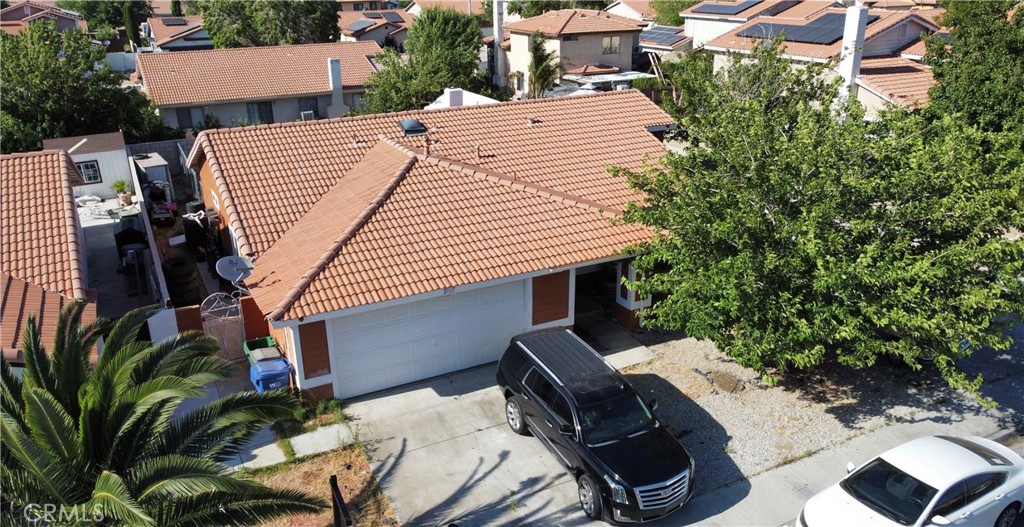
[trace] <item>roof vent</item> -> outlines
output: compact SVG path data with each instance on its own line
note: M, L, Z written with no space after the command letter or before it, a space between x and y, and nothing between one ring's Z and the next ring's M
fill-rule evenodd
M534 116L527 116L527 126L529 127L533 127L538 125L542 122L541 121L538 117Z
M418 120L414 119L399 120L398 126L406 137L426 135L428 131L425 125Z

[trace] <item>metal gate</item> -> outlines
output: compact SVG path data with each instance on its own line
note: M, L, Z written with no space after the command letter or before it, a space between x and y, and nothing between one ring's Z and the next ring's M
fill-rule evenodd
M205 332L219 340L221 344L220 356L228 360L235 361L244 360L243 344L244 340L244 324L241 314L241 310L237 294L234 295L218 292L207 297L201 304L201 315Z

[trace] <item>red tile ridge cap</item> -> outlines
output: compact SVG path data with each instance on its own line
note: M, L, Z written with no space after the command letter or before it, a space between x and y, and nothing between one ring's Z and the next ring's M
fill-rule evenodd
M540 196L555 202L598 213L609 219L617 219L622 216L623 211L567 193L544 187L539 186L479 167L452 159L417 153L416 158L430 164L460 172L464 174L512 188L512 189Z
M209 138L211 132L203 130L197 137L193 152L198 148L202 148L206 160L209 164L212 177L221 197L222 205L227 216L227 223L235 235L239 255L248 258L252 258L254 254L231 191L222 171L214 151L214 147ZM194 158L194 154L189 157Z
M68 239L68 250L72 287L70 294L74 299L84 301L86 297L85 282L81 265L82 261L81 242L79 238L79 223L77 210L71 183L71 170L77 171L69 154L63 150L58 150L61 176L62 206L65 219L65 228Z
M378 135L379 140L407 155L409 159L398 169L392 178L375 198L363 211L332 244L288 292L266 318L272 321L281 320L319 274L323 272L358 232L390 197L405 178L419 157L410 150L382 135Z

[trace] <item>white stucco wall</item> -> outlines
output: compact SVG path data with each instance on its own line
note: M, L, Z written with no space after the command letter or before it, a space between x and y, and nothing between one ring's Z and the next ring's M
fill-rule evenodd
M86 195L94 195L105 199L112 198L116 195L111 189L111 185L118 180L131 181L131 173L126 152L122 150L114 151L83 154L72 154L72 158L76 163L90 161L97 161L102 180L96 183L74 186L72 190L75 197Z
M235 102L202 106L205 115L215 115L224 127L239 126L248 124L248 115L247 102ZM273 117L275 123L287 122L300 120L298 98L285 98L271 101L273 105ZM177 107L161 107L159 110L163 124L173 128L178 128L177 113ZM365 90L346 90L343 97L346 104L351 109L359 105ZM327 118L327 108L330 103L330 95L317 96L319 117Z
M601 63L627 69L632 69L632 51L639 43L639 32L580 35L578 40L564 40L553 38L546 39L544 48L555 53L564 68L569 69L591 63ZM512 33L511 38L511 48L507 55L510 72L519 72L523 74L523 92L529 84L528 72L530 59L529 48L529 34ZM620 36L619 54L603 54L603 38L607 36ZM523 93L517 88L516 93Z
M640 21L644 20L642 14L630 7L620 2L617 2L605 9L606 12L620 16Z
M693 37L693 47L696 48L728 32L742 24L742 22L738 22L692 18L686 18L684 26L685 34Z

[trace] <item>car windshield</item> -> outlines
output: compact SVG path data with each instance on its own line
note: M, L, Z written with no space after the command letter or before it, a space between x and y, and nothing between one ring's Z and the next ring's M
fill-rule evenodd
M841 483L842 488L857 500L877 512L903 525L910 525L917 521L937 492L935 488L927 485L895 467L881 458L877 458L852 474Z
M587 444L593 446L615 441L622 439L646 429L652 421L652 417L647 407L635 393L624 393L592 403L582 405L579 412L583 437Z

